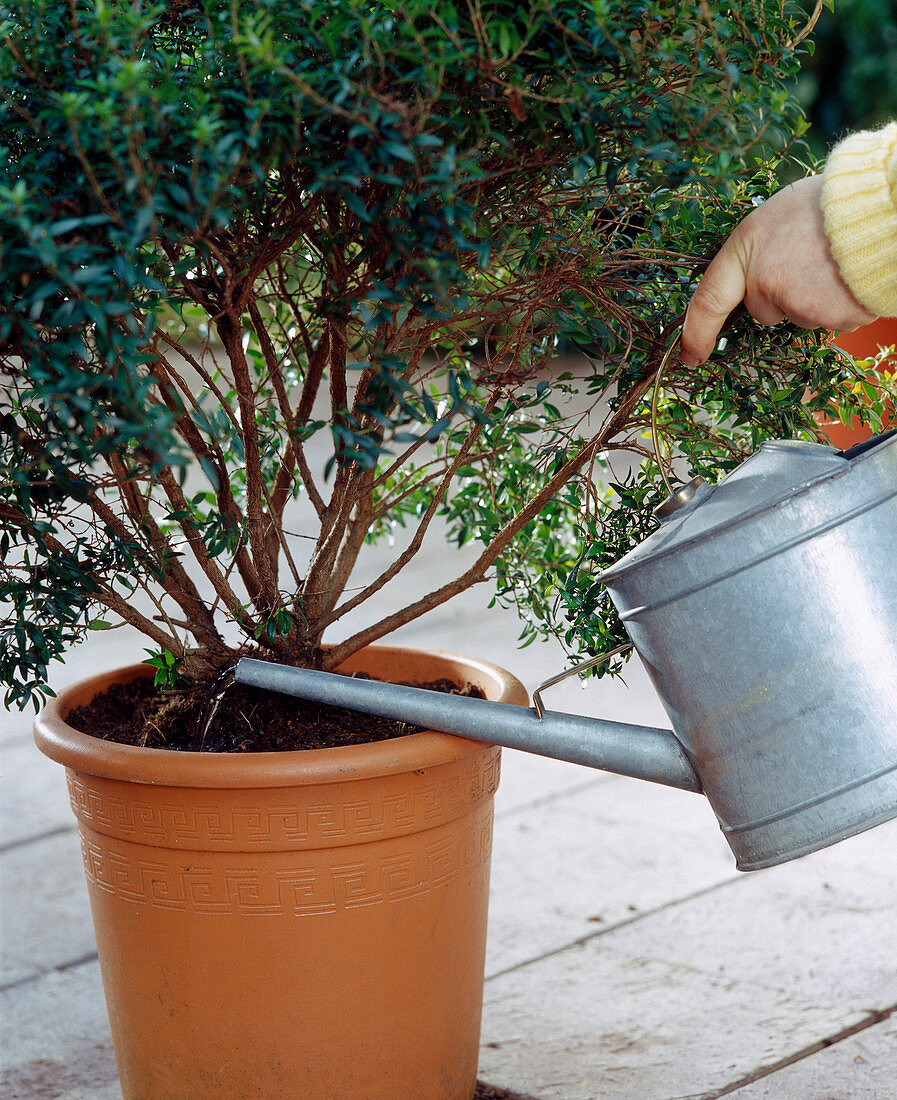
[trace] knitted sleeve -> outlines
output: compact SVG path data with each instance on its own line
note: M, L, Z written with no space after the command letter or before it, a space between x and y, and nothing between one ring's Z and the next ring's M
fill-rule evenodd
M836 145L829 155L823 175L822 204L826 231L834 257L843 278L858 301L876 316L897 316L897 121L879 130L855 133Z

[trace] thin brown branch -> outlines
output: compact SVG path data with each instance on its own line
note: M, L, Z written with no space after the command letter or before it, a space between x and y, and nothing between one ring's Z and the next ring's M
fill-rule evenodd
M178 416L174 426L202 467L211 467L215 476L212 486L219 511L238 531L243 526L243 515L231 491L226 460L214 440L207 442L190 415L186 413L168 376L176 373L164 356L158 355L153 364L153 373L158 383L158 392L167 408ZM237 568L250 598L257 610L263 610L264 600L258 574L245 547L241 542L235 554ZM223 396L219 394L221 404L238 432L240 427ZM203 470L209 476L208 469Z
M381 574L378 578L356 595L332 611L316 626L321 632L389 583L418 553L431 523L450 486L457 471L466 461L472 447L482 432L482 425L476 424L470 431L452 462L443 475L439 485L434 491L429 505L420 521L409 545ZM492 394L484 412L486 418L493 412L500 390Z
M581 447L495 537L473 565L459 577L439 587L420 599L360 631L328 651L324 659L324 668L331 669L365 646L426 613L486 578L487 572L511 541L542 509L562 487L586 465L596 451L604 448L606 440L613 438L628 421L634 408L651 381L650 373L630 390L617 409L593 439ZM660 340L657 352L652 358L654 371L658 365L663 346Z
M175 353L185 359L201 379L203 383L215 397L219 406L230 421L236 431L239 431L239 423L231 407L212 376L199 359L192 355L188 349L161 330L158 335ZM172 362L155 349L157 357L153 367L159 366L187 399L197 408L196 396L192 388L174 367ZM158 376L158 370L153 372Z
M265 361L268 377L274 389L282 421L288 428L294 420L278 357L254 299L248 299L248 312ZM266 494L269 525L265 535L267 555L272 567L276 583L278 574L279 556L282 551L291 573L297 591L302 582L282 530L282 516L289 493L288 488L281 492L281 499L276 499L277 485L275 481L274 493ZM288 429L286 436L286 454L291 456L292 465L299 465L293 442Z
M286 430L290 440L290 445L276 474L272 494L272 507L279 521L292 490L294 470L298 470L304 488L319 518L325 515L327 506L321 496L307 463L302 445L296 438L302 427L310 418L313 405L328 357L330 346L330 331L328 325L310 357L300 399L294 415L285 421Z
M326 598L318 602L318 615L329 615L342 594L357 560L370 526L372 495L373 470L366 470L359 486L354 510L333 567ZM313 630L319 639L324 628L316 625Z
M194 583L182 566L169 540L161 530L149 510L147 501L141 494L137 483L121 457L113 455L109 459L109 464L117 483L120 497L132 524L146 538L157 581L193 624L191 631L199 642L212 648L223 643L212 616ZM120 539L126 542L134 540L134 533L95 492L88 502L95 515Z
M217 597L241 628L251 637L254 632L257 624L246 612L239 599L215 561L210 555L198 531L186 519L181 522L180 526L194 558L212 585ZM175 512L190 512L189 505L177 480L170 469L165 468L158 476L159 483Z
M332 609L341 594L342 586L348 578L370 524L374 472L348 462L340 465L335 480L331 501L321 519L321 533L303 588L309 621L313 623ZM369 385L378 372L377 365L371 365L362 372L355 390L352 413L360 421L361 431L375 428L371 418L364 415L364 407ZM345 335L341 334L342 343L333 348L342 379L338 386L344 394L334 399L334 410L345 407ZM331 379L336 372L333 355L331 355Z
M240 327L236 318L227 314L218 321L218 328L233 371L239 406L242 440L246 464L246 519L249 545L254 568L258 577L263 611L270 613L280 602L273 565L269 556L265 536L268 519L264 514L263 495L263 477L261 466L254 390L242 343Z
M166 632L150 619L135 609L131 603L117 593L107 584L100 582L100 590L96 595L97 601L124 621L138 630L163 649L180 657L185 653L185 646L177 636Z
M317 621L328 601L332 599L332 571L343 540L349 527L349 520L358 500L359 479L363 472L357 467L346 463L340 467L337 473L332 498L323 521L317 544L303 584L302 593L305 600L306 614L310 622Z
M311 360L313 353L313 344L307 327L295 300L295 294L287 287L286 280L282 265L279 262L276 266L277 286L279 293L279 300L287 304L302 342L307 360Z
M427 441L426 435L422 434L399 455L393 463L375 479L372 485L372 489L376 489L389 480L400 468L404 467L410 459Z
M116 614L125 622L133 626L163 648L177 654L183 652L183 645L177 637L168 634L155 623L136 609L126 600L112 589L111 585L95 575L93 579L99 590L93 594L95 600ZM42 543L55 556L61 559L68 559L70 555L65 545L52 535L46 532L35 532L32 521L17 508L7 505L0 505L0 520L28 533L35 542Z
M797 36L788 43L789 48L793 49L809 35L813 30L822 12L823 6L823 0L816 0L815 6L806 23Z

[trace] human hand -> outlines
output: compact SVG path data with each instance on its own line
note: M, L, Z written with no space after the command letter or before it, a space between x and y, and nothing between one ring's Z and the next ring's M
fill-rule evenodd
M822 176L810 176L789 185L772 196L740 222L708 267L689 304L681 338L681 357L684 364L695 367L709 358L726 318L743 300L748 311L762 325L773 325L787 318L802 328L826 328L847 333L876 319L854 297L841 276L826 238L821 204Z

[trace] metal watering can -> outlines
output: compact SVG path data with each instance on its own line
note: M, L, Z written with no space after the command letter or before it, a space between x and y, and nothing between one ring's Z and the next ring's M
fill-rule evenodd
M672 731L543 711L539 692L564 676L539 686L531 709L244 659L236 666L236 681L697 792L707 794L740 870L754 870L796 858L897 816L897 433L896 429L845 452L809 442L768 442L716 485L692 481L656 509L662 526L601 576L672 722Z

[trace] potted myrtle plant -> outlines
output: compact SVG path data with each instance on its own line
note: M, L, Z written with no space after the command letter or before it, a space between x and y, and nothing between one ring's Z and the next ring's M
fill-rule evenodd
M475 1079L496 749L425 732L358 745L284 739L276 706L209 719L210 686L242 655L417 682L443 678L514 702L526 699L517 681L475 658L460 666L378 643L392 631L486 579L523 614L522 641L552 633L582 654L612 650L622 632L592 576L646 533L663 488L646 434L653 415L681 470L716 478L767 437L813 432L812 412L857 401L851 365L793 330L757 330L740 320L705 368L658 371L700 264L749 206L776 185L772 152L803 126L784 94L806 31L797 11L777 0L693 8L537 0L523 4L180 1L156 7L31 0L4 6L0 240L0 523L0 666L8 706L49 699L36 725L40 747L65 765L79 823L120 1072L127 1097L269 1095L470 1097ZM146 666L107 672L53 699L48 668L87 633L120 623L142 630L153 652ZM408 603L400 576L438 522L452 541L479 546L475 560ZM397 579L394 610L360 628L343 629L348 616ZM409 533L379 574L365 567L365 548L400 526ZM103 739L99 711L117 707L132 719ZM614 451L638 456L633 475L614 475ZM552 366L560 350L580 356L576 372Z

